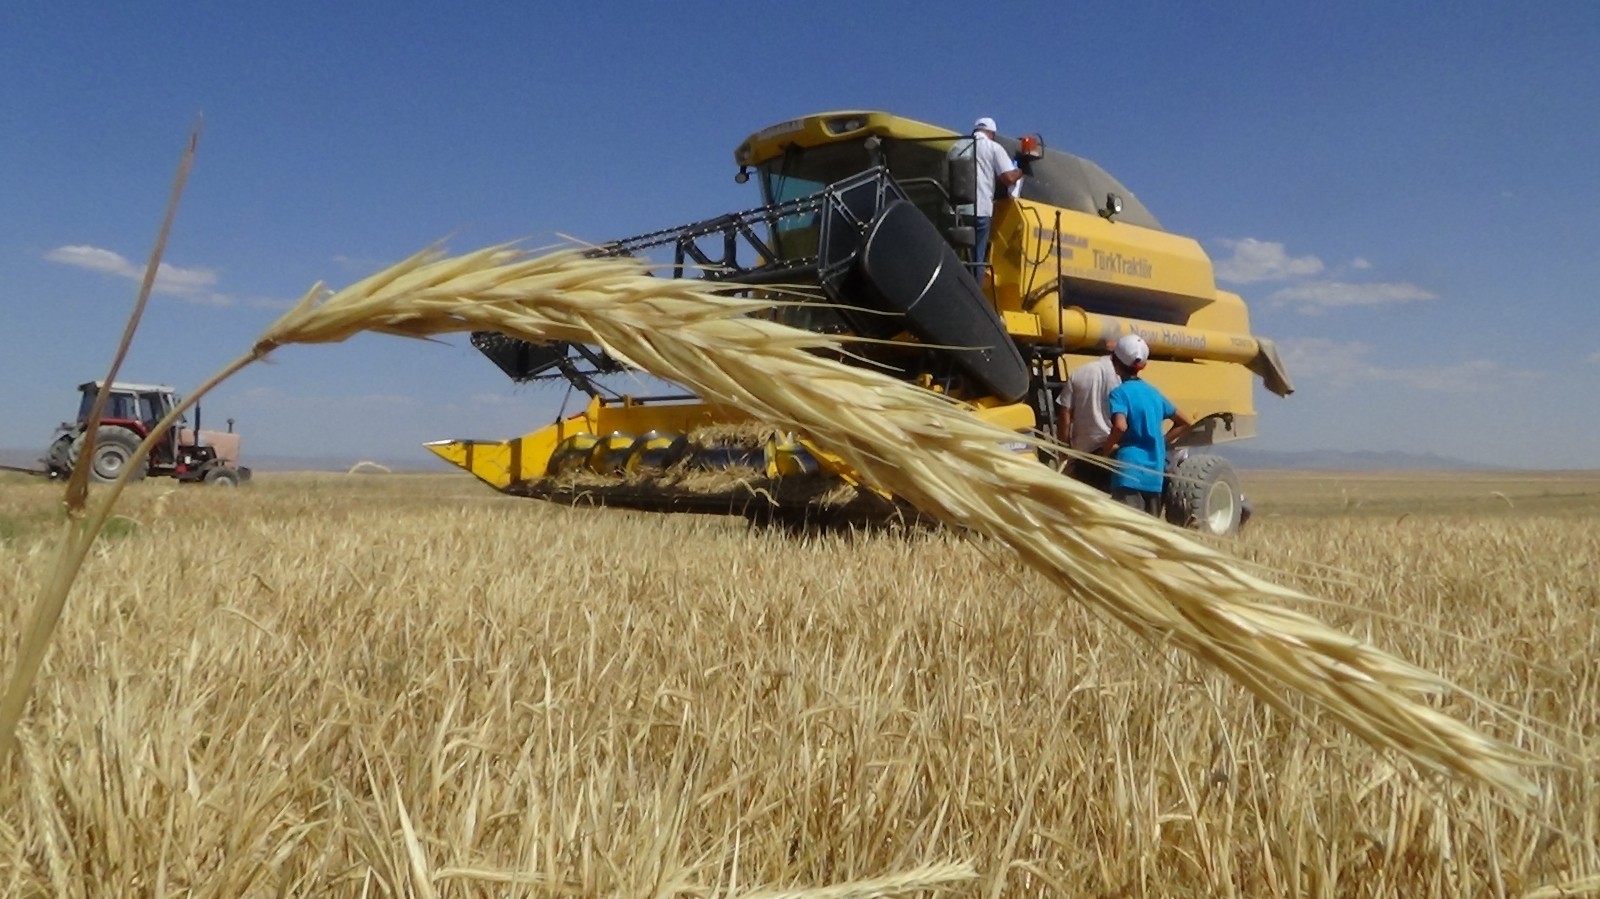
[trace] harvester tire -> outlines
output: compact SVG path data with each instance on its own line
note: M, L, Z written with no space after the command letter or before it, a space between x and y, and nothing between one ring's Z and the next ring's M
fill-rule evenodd
M237 487L240 483L241 479L239 471L229 466L222 465L208 469L202 478L205 484L221 487Z
M93 480L103 483L114 481L120 477L132 459L139 442L137 436L122 427L102 426L96 430L95 443L90 461L90 475ZM68 452L70 466L74 468L78 464L87 435L83 434L74 439ZM131 474L129 481L142 480L146 472L142 466Z
M1173 523L1196 529L1203 533L1220 536L1235 534L1240 527L1243 499L1237 477L1230 463L1223 457L1212 454L1196 454L1177 463L1169 477L1167 503L1167 519Z

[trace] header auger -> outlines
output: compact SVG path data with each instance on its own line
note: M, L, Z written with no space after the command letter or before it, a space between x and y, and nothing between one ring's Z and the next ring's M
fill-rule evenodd
M770 313L786 324L873 341L851 345L860 362L899 372L906 379L969 404L974 413L1011 431L1055 436L1057 394L1069 368L1091 360L1124 333L1139 333L1152 347L1148 378L1198 423L1182 440L1190 451L1169 476L1168 517L1222 534L1238 528L1242 503L1236 480L1222 457L1191 450L1254 435L1253 374L1278 396L1293 390L1271 342L1251 335L1245 302L1215 285L1211 262L1195 240L1167 233L1133 194L1092 162L1042 146L1042 141L999 139L1025 171L1020 197L995 204L989 264L975 270L962 261L973 235L956 213L964 179L946 153L962 134L879 112L837 112L790 120L755 133L734 151L741 183L755 171L765 202L761 206L601 245L596 256L671 252L670 276L702 278L757 291L777 286L813 286L817 301L781 304ZM598 348L564 343L533 344L492 333L475 333L471 342L515 381L562 377L589 398L585 410L508 441L446 440L427 446L501 491L553 500L652 509L857 521L894 513L894 501L855 486L825 448L812 446L688 394L626 395L608 389L605 377L624 368Z

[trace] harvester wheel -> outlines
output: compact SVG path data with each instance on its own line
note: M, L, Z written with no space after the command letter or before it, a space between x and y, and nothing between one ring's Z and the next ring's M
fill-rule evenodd
M131 460L139 442L137 436L122 427L102 426L97 429L90 467L91 478L98 482L110 482L116 480L123 472ZM81 456L86 434L74 439L68 451L69 467L76 467ZM146 472L142 467L130 475L130 481L142 480Z
M237 487L241 479L239 471L229 466L223 465L212 468L206 472L203 478L204 483L220 487Z
M1211 454L1196 454L1182 460L1173 470L1169 480L1167 515L1169 521L1213 535L1227 535L1236 533L1240 526L1243 500L1237 477L1230 463L1223 457Z

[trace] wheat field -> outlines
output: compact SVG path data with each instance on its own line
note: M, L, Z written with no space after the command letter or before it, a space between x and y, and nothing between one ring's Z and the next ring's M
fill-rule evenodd
M72 594L0 788L0 895L640 896L884 895L936 888L970 896L1287 896L1556 895L1600 889L1600 784L1595 780L1600 680L1600 475L1345 476L1249 474L1245 484L1259 514L1230 549L1327 602L1309 610L1504 707L1498 719L1464 703L1442 707L1552 763L1534 774L1544 793L1534 807L1510 807L1481 788L1418 777L1305 710L1296 719L1274 711L1178 651L1132 639L987 547L943 531L797 535L731 519L568 508L499 496L461 475L264 475L237 492L150 482L129 489ZM59 485L0 478L4 671L58 540Z

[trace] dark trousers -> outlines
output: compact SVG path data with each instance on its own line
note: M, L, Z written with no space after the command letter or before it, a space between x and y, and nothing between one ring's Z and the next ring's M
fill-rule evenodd
M1111 496L1113 500L1143 511L1153 516L1159 517L1162 495L1160 491L1150 492L1135 490L1129 488L1113 486Z
M991 231L991 217L972 217L974 232L974 244L972 252L972 260L969 266L975 279L983 283L983 274L988 258L988 254Z
M1112 472L1108 466L1080 459L1074 459L1069 463L1068 472L1069 476L1102 492L1109 493L1111 489L1111 482Z

